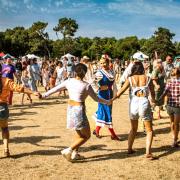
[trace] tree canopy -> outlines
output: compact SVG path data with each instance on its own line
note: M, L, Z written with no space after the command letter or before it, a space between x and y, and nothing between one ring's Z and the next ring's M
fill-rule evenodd
M159 58L165 59L166 54L176 55L180 54L180 42L174 42L172 41L175 34L171 32L168 28L159 27L149 39L139 39L135 36L126 37L124 38L118 39L114 37L106 37L102 38L98 37L91 38L85 37L74 37L79 27L75 19L68 18L64 17L59 19L58 23L53 29L57 35L58 39L54 40L49 39L49 35L46 29L49 23L39 21L33 23L31 27L27 28L21 27L16 27L12 29L7 29L3 32L0 32L0 51L5 53L9 53L16 57L22 56L29 53L33 53L39 55L39 56L58 57L58 58L68 52L80 57L84 55L90 56L91 60L95 59L99 59L102 54L106 53L113 58L119 57L120 59L125 60L129 59L132 54L139 50L142 51L148 55L153 58L156 51ZM59 34L61 34L63 38L59 38Z

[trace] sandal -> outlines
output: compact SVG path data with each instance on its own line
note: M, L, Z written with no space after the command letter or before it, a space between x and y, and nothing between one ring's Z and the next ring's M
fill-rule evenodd
M154 160L159 158L157 157L156 157L151 154L146 154L146 158L149 160Z
M95 132L97 131L95 129L93 132L93 136L94 134L97 138L101 138L101 136Z
M128 153L126 154L132 154L136 153L136 151L132 149L128 150Z

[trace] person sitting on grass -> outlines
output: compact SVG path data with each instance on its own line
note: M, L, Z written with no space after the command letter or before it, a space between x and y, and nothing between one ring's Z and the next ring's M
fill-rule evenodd
M90 128L88 120L86 114L85 100L89 94L93 100L97 102L100 102L106 104L110 104L111 102L104 99L98 98L96 94L92 88L90 84L89 84L83 80L87 71L87 66L81 63L80 63L75 66L75 78L70 78L66 80L57 86L53 88L47 92L41 95L40 98L44 98L48 97L48 96L66 88L67 89L69 94L69 98L67 112L67 128L70 129L74 129L76 132L75 140L70 147L67 148L61 151L62 154L64 158L65 158L69 161L76 160L80 158L80 156L78 152L79 147L83 145L90 137Z

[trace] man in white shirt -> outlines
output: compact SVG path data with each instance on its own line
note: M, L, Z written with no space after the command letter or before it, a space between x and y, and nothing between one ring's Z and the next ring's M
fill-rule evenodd
M171 72L174 67L173 60L171 56L169 54L168 56L167 54L166 59L163 63L163 65L165 72L165 77L166 83L171 77L170 76Z

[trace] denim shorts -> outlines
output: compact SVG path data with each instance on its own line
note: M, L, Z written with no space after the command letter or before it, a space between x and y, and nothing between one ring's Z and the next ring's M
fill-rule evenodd
M170 115L180 115L180 107L177 107L167 106L167 113Z
M3 120L7 120L9 117L9 112L8 105L6 103L2 103L1 105L0 103L0 121Z

